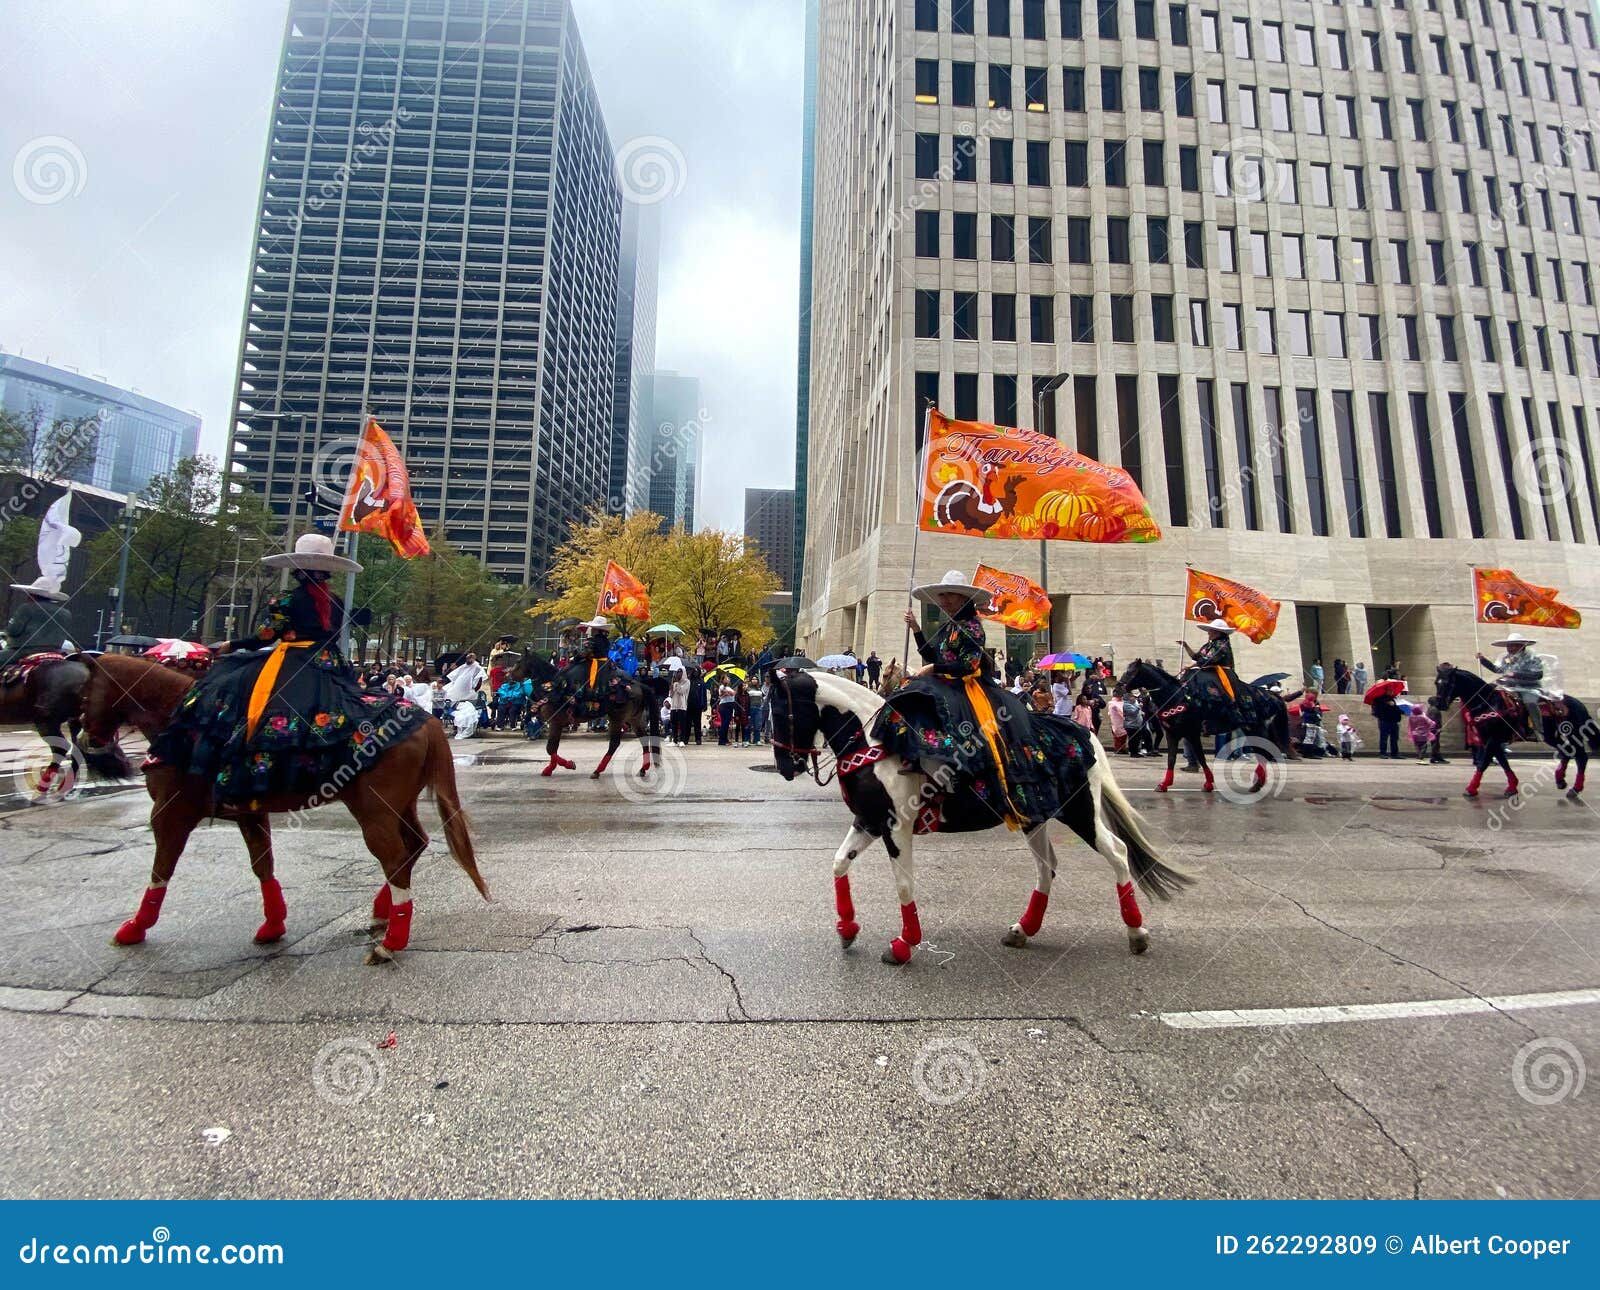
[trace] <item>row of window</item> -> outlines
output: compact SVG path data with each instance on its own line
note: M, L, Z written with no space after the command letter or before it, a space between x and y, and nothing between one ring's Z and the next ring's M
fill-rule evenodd
M1248 325L1253 353L1307 358L1423 361L1419 316L1398 314L1391 322L1379 314L1355 314L1355 334L1350 335L1349 316L1341 311L1281 310L1259 307L1224 301L1218 308L1218 341L1226 350L1245 351ZM1580 374L1578 346L1572 332L1558 331L1559 350L1552 346L1550 328L1505 319L1505 343L1502 351L1498 318L1475 314L1471 326L1477 340L1477 355L1469 354L1455 315L1433 314L1439 344L1434 356L1450 364L1468 361L1500 362L1503 354L1516 367L1527 369L1533 356L1543 371L1555 373L1555 354L1559 351L1566 375L1600 377L1600 333L1583 336L1584 369ZM1072 295L988 293L988 340L999 343L1019 342L1019 303L1025 302L1026 342L1052 344L1057 342L1057 301L1066 302L1069 340L1090 345L1096 341L1096 298L1092 293ZM980 341L982 292L918 289L915 294L914 334L920 339L942 339L947 316L954 341ZM1168 294L1149 294L1150 341L1176 343L1178 298ZM1137 344L1135 294L1110 294L1107 298L1112 342ZM1188 343L1199 348L1213 345L1211 302L1193 297L1187 301ZM1530 357L1528 337L1531 331L1534 354Z
M1575 27L1578 44L1595 49L1595 26L1589 12L1570 14L1563 8L1551 5L1542 13L1539 5L1522 0L1477 0L1477 15L1485 29L1495 29L1497 9L1501 24L1512 35L1527 34L1548 42L1572 45ZM1046 0L1020 0L1020 15L1014 15L1012 0L982 0L983 34L1001 38L1019 35L1024 39L1047 40ZM1259 56L1274 61L1284 62L1285 28L1281 21L1257 21L1253 39L1251 18L1232 17L1229 30L1235 56L1247 59ZM916 0L915 28L926 33L946 30L956 35L978 35L979 0L947 0L948 22L940 24L941 0ZM1170 43L1185 47L1191 42L1188 4L1157 5L1156 0L1133 0L1134 38L1156 41L1159 8L1166 8ZM1122 37L1120 0L1090 0L1088 8L1094 20L1093 32L1106 41ZM1059 34L1062 39L1082 39L1085 34L1084 0L1058 0ZM1216 10L1201 10L1201 45L1210 52L1221 51L1222 17ZM1296 25L1292 38L1302 65L1315 65L1316 41L1310 25ZM1450 0L1456 18L1472 22L1471 0ZM1428 12L1440 12L1440 0L1424 0ZM1393 8L1406 9L1405 0L1393 0ZM1363 0L1363 7L1374 8L1373 0ZM1363 33L1371 40L1377 33Z
M1147 428L1141 416L1141 379L1133 374L1105 378L1075 374L1060 398L1070 402L1076 450L1096 459L1115 458L1142 489L1148 469L1164 475L1170 524L1331 535L1331 493L1342 496L1345 526L1350 537L1445 537L1440 459L1453 453L1464 496L1467 531L1456 536L1485 537L1486 492L1494 489L1494 471L1480 479L1467 393L1445 392L1448 431L1435 425L1437 395L1347 390L1317 391L1197 379L1189 402L1176 375L1156 374L1157 409ZM1514 538L1562 540L1561 505L1577 541L1600 541L1600 494L1584 407L1490 392L1485 399L1483 441L1498 472ZM1402 415L1409 420L1416 463L1412 495L1422 503L1421 531L1402 503ZM991 377L994 422L1017 424L1018 377L998 372ZM979 420L980 375L958 372L953 375L953 416ZM1058 438L1051 378L1034 378L1033 401L1045 411L1040 430ZM1540 489L1526 505L1514 481L1519 462L1532 480L1557 477L1573 481L1566 490ZM915 407L941 402L941 374L920 370L915 375ZM1186 446L1197 433L1204 476L1192 507ZM1114 443L1101 443L1101 391L1109 386ZM1361 446L1369 445L1377 479L1369 479ZM1146 431L1160 436L1153 462L1144 441ZM1299 524L1296 496L1304 496L1309 529ZM1229 463L1222 438L1230 429L1234 461ZM1324 409L1331 410L1331 434L1325 433ZM1522 439L1514 429L1520 404Z

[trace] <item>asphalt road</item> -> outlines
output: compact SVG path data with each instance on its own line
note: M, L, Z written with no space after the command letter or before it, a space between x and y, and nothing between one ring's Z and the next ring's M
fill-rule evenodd
M420 871L413 945L393 967L364 967L367 907L380 876L342 807L279 825L279 870L290 908L290 940L254 947L260 904L236 831L218 824L197 834L148 943L126 951L107 944L143 889L152 850L139 791L0 813L0 1193L11 1196L1590 1196L1600 1194L1600 1080L1583 1083L1600 1056L1600 817L1531 777L1522 805L1460 799L1464 768L1378 762L1294 765L1272 796L1245 804L1199 793L1191 776L1158 797L1154 763L1117 760L1116 771L1169 850L1203 879L1179 904L1147 907L1154 943L1142 959L1128 953L1106 864L1072 840L1058 839L1061 873L1043 933L1020 952L999 944L1031 890L1033 867L1020 838L1003 833L920 840L918 900L927 941L909 968L878 961L899 920L885 856L875 848L853 870L862 938L845 953L834 935L830 859L847 823L835 788L782 783L766 750L696 748L673 756L665 791L642 801L629 775L539 777L530 746L497 736L464 744L459 774L496 901L485 906L439 848ZM596 740L568 745L585 771L598 759Z

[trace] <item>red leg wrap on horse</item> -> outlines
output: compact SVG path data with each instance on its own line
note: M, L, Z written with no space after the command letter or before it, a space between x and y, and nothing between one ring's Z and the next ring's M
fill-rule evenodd
M393 906L389 918L385 936L382 943L385 949L391 952L397 952L406 948L409 942L411 923L414 905L411 900Z
M1048 903L1048 895L1036 889L1031 894L1027 907L1018 925L1024 934L1031 937L1037 934L1041 927Z
M603 773L609 765L612 759L612 754L609 752L603 755L594 773L596 777Z
M1165 792L1169 790L1174 780L1174 772L1169 769L1157 786L1157 791Z
M891 952L897 962L904 963L910 960L913 948L923 939L915 901L901 905L902 921L902 935L891 942Z
M838 920L836 925L841 938L848 940L854 939L859 933L860 927L856 920L848 875L841 875L834 878L836 909Z
M1267 773L1265 765L1258 761L1256 764L1254 772L1254 781L1257 787L1263 786L1267 779Z
M1471 778L1467 787L1466 792L1471 795L1476 795L1479 789L1483 775L1483 771L1477 771Z
M576 770L576 763L558 755L556 755L553 759L556 764L565 769Z
M557 765L556 760L551 760L547 765L540 773L542 777L549 777L553 775Z
M119 928L114 937L116 943L122 945L138 944L144 940L146 931L157 923L165 896L167 887L147 887L136 914Z
M1211 792L1215 791L1215 784L1213 772L1208 764L1204 771L1203 791L1207 792Z
M1585 784L1585 772L1580 771L1576 777L1573 787L1575 792L1583 792Z
M372 907L372 921L387 921L392 910L392 896L390 887L386 882L375 896Z
M256 942L265 943L279 939L285 934L287 909L280 882L273 877L261 882L264 919L255 936Z
M1143 926L1142 912L1138 902L1135 887L1132 882L1117 885L1117 892L1122 920L1127 927L1136 928Z

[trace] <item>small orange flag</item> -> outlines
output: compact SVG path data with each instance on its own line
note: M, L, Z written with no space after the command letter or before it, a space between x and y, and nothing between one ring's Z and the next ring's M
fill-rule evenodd
M643 619L647 620L651 616L649 592L640 581L614 561L609 560L597 607L596 616L616 616Z
M1185 616L1189 621L1206 623L1220 618L1258 644L1271 637L1275 631L1281 606L1279 602L1244 584L1193 569L1189 569Z
M936 409L929 414L929 440L919 520L921 529L970 536L1053 539L1097 543L1153 542L1162 535L1138 486L1126 471L1102 464L1034 431L949 419Z
M993 597L987 609L980 609L980 616L997 621L1012 629L1023 632L1035 632L1041 630L1049 620L1051 603L1047 592L1028 578L980 564L974 575L974 585L989 591Z
M413 559L432 552L411 494L409 474L397 447L374 418L368 418L360 439L357 457L352 469L339 522L340 531L381 534L402 558Z
M1473 568L1477 622L1481 623L1530 625L1548 628L1575 629L1581 625L1581 615L1577 609L1560 601L1558 590L1527 583L1508 569Z

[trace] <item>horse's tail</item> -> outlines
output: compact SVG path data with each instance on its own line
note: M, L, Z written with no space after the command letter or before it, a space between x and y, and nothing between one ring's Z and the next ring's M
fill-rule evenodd
M468 817L461 805L457 791L452 751L443 727L437 720L429 720L424 727L428 739L423 769L424 784L433 792L450 853L486 900L491 899L488 887L478 868Z
M1105 752L1095 740L1096 763L1090 769L1090 781L1099 789L1099 802L1114 832L1122 839L1128 850L1131 872L1137 885L1151 896L1163 900L1170 900L1195 883L1194 875L1162 859L1153 840L1149 836L1142 818L1127 799L1107 765Z

